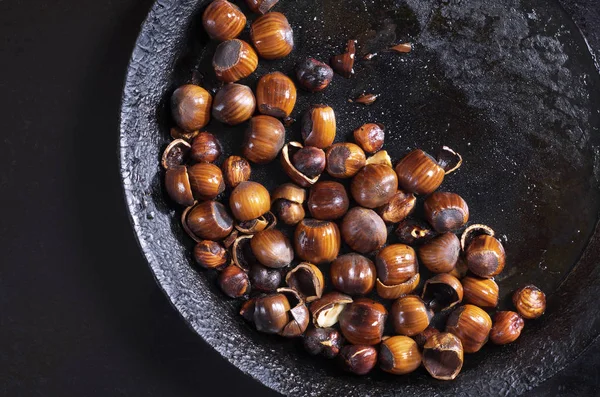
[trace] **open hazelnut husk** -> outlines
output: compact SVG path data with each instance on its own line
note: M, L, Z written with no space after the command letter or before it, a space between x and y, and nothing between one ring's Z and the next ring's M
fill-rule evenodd
M320 174L313 176L309 176L301 172L297 167L292 160L293 156L305 146L298 142L290 142L284 146L281 152L281 161L283 169L288 176L297 184L303 187L309 187L317 182L320 177ZM323 161L323 170L325 166L325 162ZM323 160L326 158L323 155Z
M340 315L346 306L347 305L353 302L353 300L350 296L337 292L331 292L326 294L321 298L312 302L310 309L314 326L324 328L333 326L337 323Z
M320 299L322 295L324 286L324 279L321 270L316 266L307 262L303 262L288 272L285 279L287 286L294 290L308 303Z
M261 231L270 229L276 226L277 222L277 219L273 213L269 211L263 215L257 218L247 221L239 221L235 226L236 229L243 234L255 234Z

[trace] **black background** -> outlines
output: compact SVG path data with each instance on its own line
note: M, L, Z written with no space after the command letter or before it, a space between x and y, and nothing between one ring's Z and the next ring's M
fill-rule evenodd
M0 0L0 289L0 396L109 396L276 395L224 361L216 352L188 329L156 285L136 243L126 213L117 166L117 139L120 95L128 60L141 24L153 0ZM572 365L531 393L535 395L598 395L600 391L600 343L596 343Z

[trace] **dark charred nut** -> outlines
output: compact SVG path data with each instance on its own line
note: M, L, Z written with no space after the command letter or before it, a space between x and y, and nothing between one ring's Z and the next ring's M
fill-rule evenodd
M320 175L315 177L311 178L305 175L297 169L294 165L292 161L293 155L298 151L304 147L298 142L290 142L283 147L280 158L282 167L285 173L291 178L293 182L303 187L309 187L318 181Z
M421 195L426 195L432 193L440 186L443 181L445 173L443 168L439 166L436 160L426 153L418 149L412 151L407 155L396 165L395 169L398 176L398 182L402 189L409 192Z
M296 99L297 95L296 88L292 80L281 72L274 72L263 76L258 82L256 89L256 97L258 109L260 113L283 119L289 116L292 112L296 103Z
M202 240L195 245L194 252L193 251L195 260L201 267L208 269L218 269L222 268L230 262L229 254L223 245L217 242L208 240Z
M232 83L247 77L255 71L258 65L258 57L255 51L249 44L242 40L236 39L224 41L216 48L212 63L217 79L226 83Z
M392 164L391 159L387 151L383 150L380 151L366 159L366 163L367 165L372 164L378 164L385 165L391 168L392 168Z
M428 326L425 330L413 337L418 346L421 348L426 344L427 340L433 336L434 335L441 334L439 330L431 326Z
M192 144L190 154L191 160L195 162L206 162L211 163L216 161L220 156L222 152L222 149L220 144L216 137L212 134L207 132L200 132L193 141Z
M520 335L524 327L524 320L518 313L511 311L500 311L495 314L493 320L493 325L491 329L489 338L491 342L498 345L502 345L514 342Z
M346 52L342 54L334 56L330 59L330 64L333 70L340 75L345 78L349 78L355 73L353 68L355 60L356 50L356 40L348 40L347 45Z
M291 242L289 240L281 231L274 229L264 230L255 234L250 243L252 251L257 260L263 265L272 268L281 268L289 265L292 261L294 257L294 253Z
M169 144L163 153L161 163L163 168L167 169L175 168L182 165L186 163L189 157L191 146L186 140L182 139L176 139Z
M256 108L256 101L254 95L249 87L235 83L224 85L217 93L213 102L212 115L216 120L229 125L235 125L243 123L251 118Z
M399 242L409 245L420 245L432 239L436 234L428 224L420 220L411 218L407 218L399 223L395 232L398 238Z
M353 302L352 297L336 292L329 292L319 299L314 301L310 306L310 311L312 314L312 320L315 327L319 327L326 328L334 325L338 322L340 314L343 312L347 305Z
M258 260L254 256L251 249L250 243L253 236L247 235L240 235L234 242L230 250L232 259L235 265L243 269L244 271L249 272L254 265L259 264Z
M533 285L528 285L521 288L514 292L512 299L514 305L520 315L526 319L535 319L540 317L545 312L546 306L546 296L539 288Z
M250 283L247 273L235 265L231 265L227 267L219 274L218 281L219 286L224 293L231 298L238 298L243 296L250 291Z
M305 146L294 153L292 157L292 165L302 174L311 179L320 176L325 169L326 165L326 159L325 152L319 148L311 146Z
M383 284L379 278L376 281L376 289L379 296L384 299L396 299L411 293L416 290L418 286L420 281L420 277L419 272L412 277L408 280L402 283L390 286Z
M381 124L372 123L368 123L356 129L353 134L356 142L365 152L370 153L374 153L380 150L384 144L385 138L385 127Z
M469 303L482 308L494 308L498 305L499 295L499 287L493 279L480 278L475 276L467 276L461 279L464 292L464 302Z
M310 92L316 92L324 90L329 85L333 78L333 71L330 66L313 58L306 58L305 60L297 64L296 69L296 78L301 87Z
M384 284L390 286L401 284L409 280L418 273L418 264L415 252L411 247L403 244L392 244L384 248L377 253L375 262L377 270L377 274L380 281Z
M462 227L469 220L469 210L466 202L458 194L446 192L435 192L428 197L424 203L424 208L425 216L427 220L437 232L442 233L454 231Z
M412 48L412 44L410 43L400 43L390 48L390 50L400 53L407 53L411 52Z
M246 2L251 11L255 13L266 14L271 8L277 4L278 0L246 0Z
M377 208L377 212L386 223L399 223L407 217L414 211L416 203L416 198L414 194L405 192L401 190L398 190L387 204Z
M377 213L369 209L358 207L354 207L345 215L340 227L343 240L349 245L351 249L363 254L369 253L375 251L383 246L387 239L387 229L385 223Z
M449 274L455 277L460 280L461 280L466 276L468 272L468 268L466 262L463 255L459 255L455 268L451 271L450 270ZM466 295L466 290L465 293Z
M295 251L300 259L316 264L320 264L332 262L338 255L341 244L341 239L340 232L336 224L330 221L323 221L312 219L303 219L296 227L294 237L294 243Z
M370 299L364 298L360 298L350 304L344 309L339 317L340 330L347 341L356 345L375 345L381 342L385 323L387 316L387 312L383 305Z
M286 17L282 14L278 12L270 12L254 20L251 26L250 33L252 41L260 56L265 59L278 59L287 56L293 49L294 45L293 32Z
M314 265L309 263L303 262L287 273L285 281L286 281L287 286L295 290L303 299L307 304L322 297L324 285L325 285L323 275L320 269Z
M503 246L496 238L486 235L481 235L474 238L468 246L466 250L466 259L469 270L474 274L480 277L491 278L501 273L505 265L505 252Z
M313 218L323 220L334 220L342 217L348 211L349 205L349 198L343 185L337 182L331 181L320 181L311 187L307 204L310 213Z
M276 188L272 195L272 210L280 221L287 225L295 225L303 219L304 219L305 215L303 204L306 198L306 194L305 190L298 186L290 183L286 183Z
M356 375L365 375L371 371L376 365L378 356L376 347L364 345L347 345L341 348L339 355L339 360L344 371L352 373Z
M349 253L338 257L332 263L330 267L330 274L332 285L338 290L344 293L352 296L359 295L365 295L371 292L375 286L376 274L376 269L372 261L364 256L354 253Z
M209 200L215 198L225 190L225 184L221 170L218 166L210 163L198 163L188 167L188 173L190 184L194 197L199 200Z
M422 361L425 368L433 378L440 380L451 380L455 379L462 369L464 358L463 346L459 338L450 333L440 333L431 336L424 345L423 350L423 356Z
M270 195L266 188L262 185L255 182L247 181L239 184L231 193L229 203L233 214L236 219L240 221L248 221L259 217L269 211L270 207Z
M303 343L307 352L312 355L321 355L330 359L336 357L342 348L343 342L343 338L337 330L333 328L312 328L307 330L303 338Z
M336 135L336 120L334 111L330 106L320 104L318 105L313 105L303 116L301 129L302 137L306 146L312 146L324 149L332 145Z
M281 293L276 293L267 296L259 297L255 300L254 307L252 311L252 321L255 325L257 330L261 332L273 334L279 334L290 321L290 304L286 296ZM247 310L250 308L244 308Z
M281 284L282 277L281 272L279 269L268 268L268 267L256 263L251 266L248 274L253 291L256 290L266 292L275 292Z
M246 18L242 11L235 5L225 0L215 0L207 7L203 14L202 19L203 25L205 30L212 39L219 41L231 40L238 36L244 28L246 24Z
M187 132L177 126L173 126L175 127L171 127L170 132L171 137L175 140L182 139L188 142L192 141L199 133L198 129L197 131Z
M353 103L357 103L367 105L367 106L372 104L376 101L379 96L379 95L368 93L370 94L362 94L354 100L350 99L349 98L349 102Z
M435 276L426 281L423 289L422 298L433 311L441 311L449 309L457 305L462 301L464 293L462 283L455 277L446 273L442 273Z
M434 273L447 273L452 271L455 267L459 257L461 248L459 239L453 233L445 233L436 237L419 247L418 252L421 265L422 264L429 270Z
M390 316L394 329L397 334L408 336L414 336L422 332L428 327L433 316L433 313L419 297L414 295L406 295L396 300L393 304L391 309Z
M382 206L389 202L398 190L398 179L393 169L384 165L378 164L370 164L362 168L354 177L351 183L351 193L355 201L360 205L367 208L374 208Z
M483 345L487 342L492 325L491 319L487 313L477 306L466 304L455 309L451 314L447 321L446 327L446 331L451 333L458 337L461 341L463 346L464 352L469 353L474 353L480 350Z
M437 157L437 161L440 166L445 170L445 176L459 169L462 164L463 160L461 155L450 148L446 146L443 146L438 153Z
M310 322L310 313L303 300L294 289L287 288L279 288L277 291L284 294L287 298L291 308L290 313L291 318L289 322L280 333L281 336L292 338L302 336Z
M242 151L245 158L254 163L261 164L265 164L274 160L281 150L285 142L285 129L282 123L274 117L263 115L258 116L252 117L245 133L245 138Z
M362 149L357 145L350 143L335 143L327 150L326 155L327 172L333 177L340 178L350 178L356 175L366 164L366 157Z
M496 236L494 230L490 227L486 225L480 224L475 224L467 227L463 232L460 239L461 243L461 247L464 252L468 246L475 237L482 235L487 235L492 237Z
M209 123L210 119L210 115L213 99L210 93L203 88L195 85L188 84L182 86L175 90L171 98L171 110L172 116L176 124L182 129L187 132L193 132L201 129Z
M415 371L421 364L422 357L416 342L409 337L399 335L385 339L382 343L379 354L379 364L381 369L386 372L396 375L403 375Z
M217 241L223 239L229 235L233 229L233 220L225 208L221 203L214 201L203 201L191 208L184 215L185 228L189 229L189 232L200 239Z
M231 188L235 188L242 182L249 181L251 174L251 167L248 161L242 157L236 156L229 156L225 161L222 166L222 171L225 181L226 185Z
M179 166L167 170L165 176L165 187L170 198L179 205L185 206L189 206L193 205L195 201L193 195L188 172L187 167L183 166Z

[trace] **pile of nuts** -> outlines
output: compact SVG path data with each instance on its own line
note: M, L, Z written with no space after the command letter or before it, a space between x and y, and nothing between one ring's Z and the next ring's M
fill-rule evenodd
M278 71L261 77L254 93L249 87L235 82L254 73L260 58L275 59L287 56L293 49L293 31L283 13L269 12L278 0L246 0L251 10L263 14L250 25L252 45L236 38L246 25L246 17L238 7L225 0L214 0L203 13L203 25L212 39L220 41L213 58L214 73L224 84L213 98L207 90L195 85L182 85L172 94L173 139L163 154L166 190L173 201L183 207L182 226L195 241L194 258L201 267L218 271L218 284L227 297L244 299L239 313L259 331L293 338L302 336L307 352L329 358L338 357L343 369L358 375L366 374L378 363L381 370L394 374L408 374L422 365L435 379L454 380L463 366L463 353L477 353L487 341L504 345L517 340L524 326L524 319L537 319L545 310L545 294L533 285L524 286L512 295L516 311L499 311L492 317L488 313L498 306L499 289L494 279L505 267L505 250L492 229L482 224L466 227L470 212L464 199L456 193L436 191L447 175L460 167L463 158L445 146L436 158L416 148L394 165L384 148L385 126L371 122L354 130L354 143L336 143L336 116L333 108L318 103L307 110L301 122L302 142L285 142L285 123L295 107L297 92L293 79ZM326 89L336 73L351 78L355 55L355 41L349 41L347 52L331 58L331 66L311 58L298 62L295 78L300 87L312 93ZM204 130L211 117L230 126L248 122L241 154L227 157L220 167L215 164L223 154L218 138ZM267 164L278 158L290 181L270 192L252 179L251 164ZM433 328L432 321L437 314L450 312L444 330ZM423 196L423 220L411 217L418 204L417 196ZM388 243L388 225L395 225L395 242ZM387 319L396 335L383 336ZM419 263L431 277L422 284ZM329 286L322 270L329 268ZM226 193L229 202L216 201ZM349 180L349 190L340 180Z

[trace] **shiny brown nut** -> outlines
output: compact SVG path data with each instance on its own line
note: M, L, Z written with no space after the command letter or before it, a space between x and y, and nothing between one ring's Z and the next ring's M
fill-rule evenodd
M384 205L390 201L398 190L398 180L396 174L393 169L384 165L376 164L370 164L362 168L354 177L351 183L351 193L356 202L360 205L367 208L376 208Z
M319 299L315 300L310 306L310 311L312 314L312 320L315 327L330 327L334 325L339 321L339 317L346 307L348 305L353 301L351 297L337 292L331 292L326 294Z
M475 276L467 276L461 279L461 282L463 286L464 294L464 302L469 303L482 308L494 308L498 305L499 295L499 287L493 279L480 278Z
M250 34L252 41L260 56L265 59L277 59L285 57L292 51L294 46L293 31L286 17L282 14L278 12L269 12L255 20L251 25Z
M295 225L303 219L304 219L305 215L303 204L306 199L306 192L303 188L291 183L287 183L279 186L272 194L272 204L271 208L280 221L287 225Z
M419 247L418 251L420 263L433 273L447 273L452 271L455 267L459 257L461 248L459 239L453 233L445 233L436 237Z
M320 104L318 105L313 105L303 116L301 128L302 137L306 146L312 146L324 149L332 145L336 135L336 120L334 111L330 106Z
M414 275L418 273L418 265L415 252L411 247L403 244L392 244L384 248L377 253L375 262L377 270L377 274L382 283L389 286L401 284L411 279Z
M232 83L247 77L255 71L258 65L258 57L255 51L249 44L242 40L236 39L224 41L216 48L212 63L217 79L227 83Z
M240 268L234 265L230 265L223 270L219 275L218 280L218 285L225 294L231 298L239 298L250 292L250 282L247 274Z
M212 39L220 41L229 40L238 36L244 28L246 24L246 18L242 11L235 5L225 0L215 0L207 7L203 14L202 19L203 25L205 30Z
M321 181L312 186L310 190L309 196L307 204L310 213L313 218L323 220L334 220L342 217L348 211L349 205L349 198L343 185L337 182L331 181Z
M344 371L359 375L364 375L370 372L376 365L378 356L376 347L364 345L346 345L341 350L339 354L341 366Z
M329 85L333 78L333 71L330 66L313 58L307 58L296 65L296 77L301 87L310 92L316 92L324 90Z
M316 264L320 264L332 262L338 255L341 244L341 239L340 232L336 224L330 221L323 221L312 219L303 219L296 227L294 237L294 245L296 254L303 260Z
M375 301L365 298L360 298L346 307L339 317L340 329L343 335L350 343L358 345L374 345L379 343L382 339L387 312L383 305Z
M360 253L364 254L372 252L382 247L385 243L387 239L387 229L385 224L379 215L372 210L359 207L354 207L345 215L340 227L343 240L349 245L351 249Z
M175 127L171 127L170 132L171 137L175 140L182 139L188 142L192 141L199 133L201 131L195 130L197 131L188 132L184 130L177 126L173 126Z
M323 275L320 269L314 265L306 262L303 262L287 273L285 281L288 286L293 289L303 298L305 302L309 303L322 297L324 285L325 285Z
M416 370L421 364L422 356L415 341L409 337L400 335L387 338L382 343L379 354L379 360L380 368L384 371L392 374L399 375L407 374Z
M514 292L512 299L514 305L520 315L526 319L533 319L538 318L545 312L546 306L546 296L539 288L533 285L528 285L521 288Z
M399 242L408 245L420 245L432 239L436 234L431 227L427 223L417 219L411 218L407 218L399 223L395 231Z
M222 166L222 170L225 182L228 187L233 188L237 187L241 182L249 181L251 174L251 167L248 161L242 157L236 156L229 156L225 161Z
M447 321L446 327L446 331L451 333L458 337L461 341L463 346L464 352L469 353L473 353L479 351L483 345L487 342L492 325L492 321L488 314L477 306L466 304L455 309L451 314Z
M401 188L406 191L421 195L426 195L435 191L441 184L444 178L444 170L432 156L418 149L411 152L407 155L396 165L395 169L398 176L398 182Z
M456 378L461 371L464 359L463 347L460 339L450 333L440 333L431 336L424 345L422 361L425 368L433 378L440 380L452 380Z
M439 330L431 326L429 326L423 331L417 335L413 338L419 347L421 348L426 344L427 340L433 336L434 335L441 334Z
M190 156L191 149L191 145L187 141L183 139L174 139L166 148L163 153L161 160L161 164L166 170L178 167L185 164L188 160Z
M228 252L223 246L223 245L217 242L208 240L202 240L196 244L193 252L195 260L201 267L208 269L218 269L222 268L230 262L230 258Z
M489 278L493 277L501 273L505 265L505 252L501 243L494 237L487 235L481 235L474 238L467 247L465 256L468 268L474 274L480 277Z
M325 169L326 165L326 159L324 151L322 149L310 146L305 146L294 153L292 157L292 163L296 170L308 178L316 178L320 176Z
M331 57L330 64L333 70L340 75L345 78L349 78L355 73L353 68L355 60L356 50L356 40L348 40L346 49L345 53Z
M276 292L282 293L286 296L290 305L290 320L280 333L281 336L292 338L302 336L310 322L310 313L303 300L294 289L287 288L279 288Z
M362 149L357 145L350 143L337 143L330 146L326 153L327 163L327 171L332 177L341 178L350 178L356 175L366 164L366 158Z
M185 226L195 236L199 239L210 240L216 241L221 240L228 236L233 231L233 220L225 208L221 203L213 201L205 201L199 203L193 207L186 213L184 218Z
M411 214L414 210L416 203L416 198L414 194L405 192L399 189L392 197L388 203L378 208L377 212L386 223L399 223Z
M317 182L320 177L320 175L311 178L305 175L296 168L293 163L292 159L294 154L303 148L303 145L301 143L292 141L285 145L282 149L280 159L282 167L284 171L290 178L293 182L303 187L309 187Z
M285 142L285 129L282 123L274 117L263 115L258 116L252 117L245 133L245 139L243 143L243 156L253 163L261 164L265 164L274 160L281 150Z
M393 304L390 313L390 318L396 333L401 335L410 336L414 336L424 331L429 325L433 316L433 312L428 308L423 300L417 296L413 295L407 295L396 300Z
M501 311L494 314L493 323L489 337L491 342L498 345L502 345L514 342L520 335L524 327L524 320L518 313L511 311Z
M248 221L259 217L269 211L270 207L270 197L269 193L265 187L258 183L249 181L246 181L239 184L232 192L230 196L229 202L231 210L235 218L240 221Z
M367 158L366 162L367 166L369 164L380 164L385 165L391 168L392 168L392 162L390 157L387 151L385 150L380 150L375 154Z
M385 138L385 127L381 124L369 123L365 124L354 131L354 139L359 146L367 153L374 153L380 150L383 146Z
M251 118L256 108L256 101L251 89L247 86L235 83L231 83L222 87L217 93L213 102L212 115L216 120L229 125L235 125L243 123Z
M252 312L252 319L258 331L273 334L279 334L290 321L290 303L284 294L280 293L276 293L262 297L256 298Z
M303 344L306 351L312 355L321 355L330 359L336 357L339 353L343 344L343 339L340 333L335 328L310 328L305 334L303 338Z
M417 273L408 280L402 283L390 286L383 284L379 278L376 281L376 289L379 296L384 299L396 299L411 293L415 291L418 286L420 281L420 277L419 273Z
M172 116L175 122L179 127L187 132L191 132L199 130L206 126L210 120L210 113L213 99L210 93L203 88L195 85L188 84L182 86L175 90L171 98L171 110Z
M248 274L253 291L254 290L266 292L275 292L280 286L282 279L282 275L280 270L267 267L257 263L251 265Z
M189 206L193 205L195 201L194 199L187 167L183 166L179 166L167 170L165 176L165 187L168 194L171 199L178 204L184 206Z
M423 288L422 298L433 311L442 311L454 307L462 301L464 293L462 283L455 277L446 273L441 273L427 280Z
M330 269L330 274L332 285L338 290L349 295L365 295L371 292L375 285L376 273L376 269L372 261L364 256L354 253L349 253L338 257L332 263Z
M292 80L284 74L280 72L274 72L263 76L257 83L256 92L256 96L258 111L263 114L279 118L287 118L292 112L296 103L296 99L297 95L296 88Z
M444 192L435 192L428 197L424 203L424 208L425 216L427 220L438 233L443 233L457 230L466 224L469 218L469 210L466 202L458 195L454 193Z
M289 240L281 231L274 229L270 229L268 230L264 230L255 234L250 243L252 252L258 261L263 265L272 268L281 268L289 265L292 261L294 257L294 253L291 242Z
M188 167L188 173L191 187L194 197L198 200L209 200L215 198L225 190L225 184L221 170L218 166L210 163L198 163Z
M246 2L251 11L256 12L254 13L266 14L271 8L277 4L278 0L246 0Z
M190 155L191 160L195 162L204 162L213 163L219 158L222 152L221 145L215 136L208 132L200 132L193 141L191 146Z

